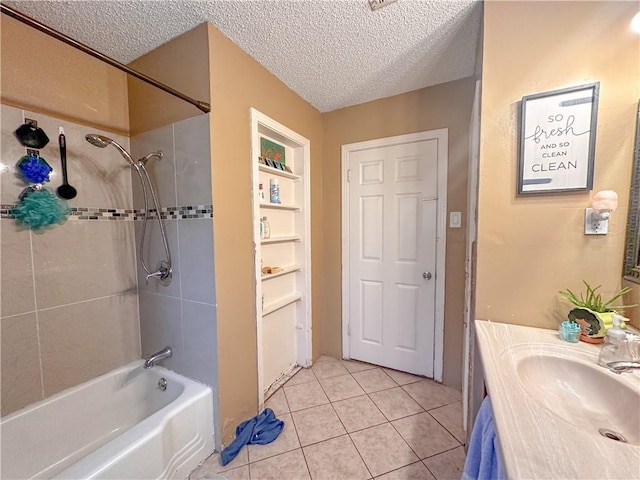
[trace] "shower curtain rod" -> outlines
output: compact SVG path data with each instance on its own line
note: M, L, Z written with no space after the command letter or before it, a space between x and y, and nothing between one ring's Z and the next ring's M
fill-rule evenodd
M1 3L0 4L1 12L58 40L100 60L126 73L189 103L206 113L211 111L210 103L194 99L131 68L111 58L84 44L79 42L56 30Z

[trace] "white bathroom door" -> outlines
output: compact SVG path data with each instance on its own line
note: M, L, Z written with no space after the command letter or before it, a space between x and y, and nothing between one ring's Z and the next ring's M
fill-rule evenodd
M407 372L434 377L436 274L437 209L438 183L438 137L348 152L348 221L349 241L348 319L349 357L355 359Z

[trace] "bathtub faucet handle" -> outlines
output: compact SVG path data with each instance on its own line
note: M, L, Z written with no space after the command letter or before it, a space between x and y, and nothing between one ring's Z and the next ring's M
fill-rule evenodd
M146 284L148 284L150 278L158 279L162 285L166 286L170 284L172 277L172 268L168 263L163 261L160 264L157 271L150 273L146 276Z
M172 351L171 347L165 347L164 349L154 354L147 357L143 366L146 370L147 369L154 367L158 361L168 358L172 357Z

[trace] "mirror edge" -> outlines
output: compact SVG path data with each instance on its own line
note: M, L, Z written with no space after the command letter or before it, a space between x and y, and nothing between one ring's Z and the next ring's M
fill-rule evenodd
M627 226L623 272L624 279L635 283L640 283L640 102L639 100L636 121L636 135L630 192L629 208Z

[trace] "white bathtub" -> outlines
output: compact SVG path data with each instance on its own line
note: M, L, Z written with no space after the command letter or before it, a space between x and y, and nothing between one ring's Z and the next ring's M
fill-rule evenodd
M158 366L146 370L142 368L142 361L137 361L6 416L0 422L0 476L3 480L43 478L94 479L183 479L214 450L212 392L210 388ZM158 388L158 380L165 378L168 386L164 392Z

